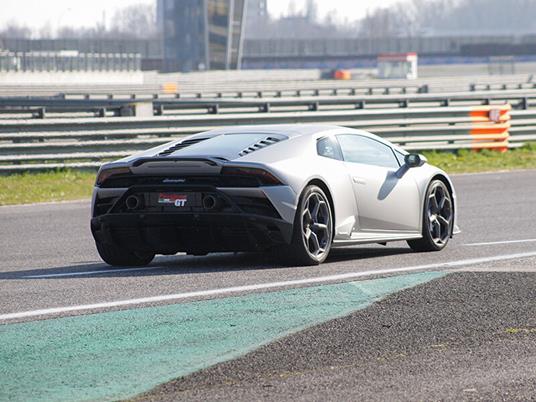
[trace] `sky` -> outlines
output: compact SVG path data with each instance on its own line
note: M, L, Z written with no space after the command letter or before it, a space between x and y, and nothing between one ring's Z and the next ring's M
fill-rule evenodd
M27 25L36 31L47 24L53 31L59 26L93 26L98 22L109 20L117 9L136 3L154 4L157 0L1 0L0 24L4 25L10 22ZM366 15L366 12L380 6L384 7L396 2L398 0L317 0L320 17L324 16L333 9L337 10L339 14L350 20L354 20ZM276 16L287 14L289 6L289 0L267 0L270 13ZM306 0L294 0L298 9L304 6Z

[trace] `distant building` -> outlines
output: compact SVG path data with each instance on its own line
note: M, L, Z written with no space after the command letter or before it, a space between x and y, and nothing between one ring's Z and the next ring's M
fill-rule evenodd
M247 0L247 16L248 18L264 20L268 17L267 0Z
M267 6L267 0L247 0L246 15L246 25L245 34L246 38L249 38L262 36L263 31L265 31L266 27L269 22L269 16Z
M239 69L241 64L244 23L247 0L158 0L158 9L157 14L163 40L164 70L169 71L189 71Z

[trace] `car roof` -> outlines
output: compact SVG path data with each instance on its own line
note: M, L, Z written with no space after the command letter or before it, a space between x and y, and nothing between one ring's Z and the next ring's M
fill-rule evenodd
M287 136L290 139L303 136L332 135L347 133L350 134L356 134L372 138L385 144L403 153L407 153L403 149L392 143L374 134L364 130L345 127L336 125L324 124L282 124L278 125L262 125L232 126L219 128L194 135L188 138L210 137L227 134L249 134L253 133L270 134L279 134Z
M312 135L333 130L345 129L342 127L333 125L313 124L282 124L280 125L257 125L224 127L198 134L196 135L208 135L212 136L214 135L250 133L282 134L290 138L307 135Z

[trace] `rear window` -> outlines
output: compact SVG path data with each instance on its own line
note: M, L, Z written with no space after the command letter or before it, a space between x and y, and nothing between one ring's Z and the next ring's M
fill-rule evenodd
M268 138L272 138L276 139L276 142L287 139L287 137L278 134L262 133L247 133L245 134L223 134L190 146L181 150L176 152L176 155L185 156L216 155L230 157L238 157L241 152L248 148L260 143ZM264 147L266 145L261 145L259 149Z

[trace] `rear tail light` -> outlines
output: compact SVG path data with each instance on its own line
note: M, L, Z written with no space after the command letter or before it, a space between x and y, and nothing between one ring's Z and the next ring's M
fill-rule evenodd
M257 178L262 185L272 186L284 184L280 180L271 173L263 169L246 167L227 166L222 169L222 175L226 175Z
M110 177L120 175L127 175L131 173L130 168L126 167L122 167L118 168L113 168L101 170L98 175L96 180L96 184L97 186L101 186L104 182L110 178Z

